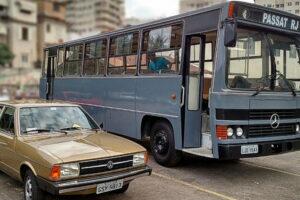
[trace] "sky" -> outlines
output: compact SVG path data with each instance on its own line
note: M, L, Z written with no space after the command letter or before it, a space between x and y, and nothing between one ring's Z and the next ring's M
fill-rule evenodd
M179 10L179 0L126 0L126 17L134 17L144 19L153 19L166 17L178 14ZM253 2L253 0L244 0L242 1Z

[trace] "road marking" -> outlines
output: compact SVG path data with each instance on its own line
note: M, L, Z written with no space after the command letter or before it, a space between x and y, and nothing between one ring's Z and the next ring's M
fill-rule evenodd
M260 168L269 170L285 174L289 175L294 176L300 177L300 174L295 173L291 172L289 172L282 170L274 168L264 166L251 163L249 162L244 161L240 162L243 163L243 164L255 167L259 167Z
M190 183L174 178L161 174L154 172L152 172L152 175L157 176L157 177L165 179L179 184L192 188L202 192L208 193L212 195L216 196L222 199L231 200L236 200L236 199L222 194L208 189L206 189L200 186L196 185L194 185Z

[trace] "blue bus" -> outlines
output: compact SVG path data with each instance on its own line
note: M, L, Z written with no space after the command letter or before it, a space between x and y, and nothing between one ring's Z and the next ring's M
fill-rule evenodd
M180 161L183 152L210 158L234 160L246 157L253 157L277 154L300 149L300 18L292 14L252 4L240 2L228 2L180 15L116 31L65 43L60 45L45 48L45 55L40 84L40 98L60 100L78 103L90 113L104 130L136 140L150 139L150 146L155 160L160 164L166 166L174 166Z

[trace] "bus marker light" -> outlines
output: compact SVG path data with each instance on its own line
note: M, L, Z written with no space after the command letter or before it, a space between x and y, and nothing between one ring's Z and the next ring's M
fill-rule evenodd
M227 126L221 125L217 125L216 128L216 134L218 139L222 140L226 140L227 138Z
M233 18L234 18L234 16L235 6L233 2L232 1L229 5L228 17Z

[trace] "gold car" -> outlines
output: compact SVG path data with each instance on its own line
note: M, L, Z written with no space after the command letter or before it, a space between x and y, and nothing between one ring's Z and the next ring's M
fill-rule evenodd
M57 102L50 102L39 100L29 100L25 101L15 101L7 103L0 103L0 167L2 171L19 180L24 182L24 198L27 200L42 200L45 192L57 195L100 194L113 191L120 193L125 192L133 179L151 174L151 170L147 165L147 153L145 149L139 145L126 139L101 131L95 122L81 107L76 105Z

